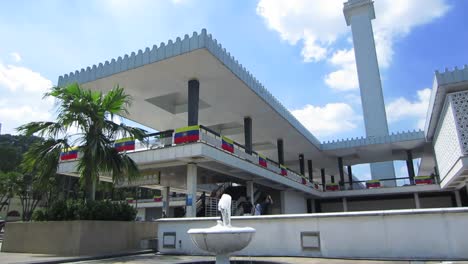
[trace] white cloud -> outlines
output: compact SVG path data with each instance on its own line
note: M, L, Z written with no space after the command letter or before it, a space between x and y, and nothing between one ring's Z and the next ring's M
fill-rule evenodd
M30 121L51 120L51 115L50 110L53 105L53 99L42 99L43 95L48 89L52 87L52 82L40 74L28 68L11 65L5 65L0 62L0 92L2 96L0 103L0 121L2 124L2 133L16 133L15 128Z
M32 71L31 69L23 67L11 65L4 65L0 63L0 86L5 88L13 92L19 91L34 92L44 93L48 89L52 86L52 82L49 80L43 77L40 73Z
M324 80L327 85L334 90L345 91L353 90L358 88L358 81L357 70L355 62L354 52L353 48L348 50L339 50L335 52L329 60L329 63L341 69L330 73L325 76Z
M14 62L19 62L23 59L22 58L19 53L15 52L11 52L13 53L10 53L10 57L12 58Z
M431 94L431 88L425 88L417 91L417 99L414 101L410 101L402 97L396 99L386 105L386 110L388 121L389 123L396 122L402 120L415 119L417 126L417 128L422 129L424 128L426 115L428 107Z
M280 34L281 38L293 45L302 39L303 43L302 55L305 61L318 61L324 59L328 49L329 45L333 43L339 35L344 34L347 30L341 13L342 7L342 0L260 0L257 6L257 13L265 19L268 27L276 31Z
M342 10L344 0L260 0L257 6L257 13L264 18L268 27L278 32L283 39L294 45L301 40L303 44L302 55L305 62L314 62L324 60L332 53L332 57L328 61L338 69L325 77L326 84L336 90L351 90L357 88L357 80L355 67L354 56L349 60L333 60L337 56L347 56L352 53L352 49L335 51L334 45L337 39L344 37L349 38L350 29L346 26ZM377 19L373 21L377 54L380 67L387 68L391 63L394 51L393 47L396 41L408 35L414 27L428 23L446 14L450 7L445 0L379 0L374 2Z
M363 118L356 114L351 106L345 103L331 103L321 107L320 106L306 105L301 109L291 110L292 114L310 131L315 135L321 137L350 131L357 127L357 121L359 121Z

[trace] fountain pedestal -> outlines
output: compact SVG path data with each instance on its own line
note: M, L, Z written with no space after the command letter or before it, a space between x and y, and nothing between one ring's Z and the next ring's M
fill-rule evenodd
M233 252L239 251L246 247L251 241L256 231L252 228L248 227L232 227L230 224L230 214L225 212L231 208L231 198L229 195L223 194L220 203L219 209L223 216L223 222L217 220L217 225L210 228L192 229L188 230L188 231L194 244L199 248L207 252L216 254L216 264L229 264L229 254ZM224 198L225 203L221 204Z

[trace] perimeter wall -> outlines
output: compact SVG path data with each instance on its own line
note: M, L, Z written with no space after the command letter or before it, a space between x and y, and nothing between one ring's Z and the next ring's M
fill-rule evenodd
M468 221L468 208L444 208L442 209L422 209L315 214L233 217L231 225L239 227L253 227L257 231L250 245L235 255L266 256L304 256L354 258L413 259L468 259L468 229L465 225ZM181 254L206 254L198 249L192 242L187 232L190 228L204 228L213 226L216 218L186 218L184 219L168 219L160 220L158 228L159 248L162 253Z

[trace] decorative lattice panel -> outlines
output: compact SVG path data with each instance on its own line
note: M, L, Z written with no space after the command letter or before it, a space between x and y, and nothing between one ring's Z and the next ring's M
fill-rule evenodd
M452 167L462 154L461 148L457 134L457 127L454 112L452 107L452 103L449 99L448 103L444 109L441 116L439 120L439 125L436 131L434 143L434 149L441 178L444 178Z
M454 114L458 132L458 136L460 141L461 148L464 155L468 155L468 91L454 93L450 95L452 103L452 106Z

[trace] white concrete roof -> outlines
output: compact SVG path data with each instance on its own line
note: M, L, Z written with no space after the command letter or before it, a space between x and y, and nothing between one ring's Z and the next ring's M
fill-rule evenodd
M422 132L406 132L379 138L361 138L321 144L266 88L209 34L204 28L200 34L194 32L192 36L181 38L142 50L83 69L59 77L58 85L62 86L68 83L77 82L88 88L106 91L118 84L126 88L127 92L135 99L130 109L129 119L160 131L186 126L187 122L187 83L192 77L200 80L200 100L199 123L206 126L243 144L243 117L248 116L252 117L254 150L263 154L277 161L276 139L280 138L284 140L285 164L298 171L298 154L303 153L306 159L312 159L315 165L336 170L336 157L350 153L353 157L353 164L372 162L381 150L400 149L406 144L406 148L419 144L423 141ZM364 149L373 154L371 159L356 154ZM381 157L388 161L393 157Z

